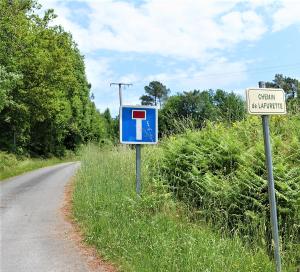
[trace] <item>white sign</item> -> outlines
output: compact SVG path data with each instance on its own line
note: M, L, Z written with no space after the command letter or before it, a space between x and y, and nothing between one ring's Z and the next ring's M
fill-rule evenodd
M261 88L250 88L246 90L247 109L250 114L263 115L273 115L286 114L285 94L283 89Z

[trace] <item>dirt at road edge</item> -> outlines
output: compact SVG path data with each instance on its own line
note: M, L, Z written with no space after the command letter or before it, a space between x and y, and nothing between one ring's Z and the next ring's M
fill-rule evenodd
M88 245L84 242L84 235L75 221L72 215L72 193L74 189L74 184L75 178L73 177L67 184L64 189L64 199L61 211L65 220L69 223L71 227L66 235L67 239L74 241L86 261L91 272L118 272L118 270L111 264L101 259L95 247Z

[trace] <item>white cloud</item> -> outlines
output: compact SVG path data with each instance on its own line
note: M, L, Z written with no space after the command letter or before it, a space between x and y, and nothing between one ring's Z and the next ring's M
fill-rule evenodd
M140 78L137 74L129 73L131 74L126 74L120 77L121 78L116 81L120 82L126 82L130 83L139 81L140 79Z
M168 56L197 59L200 61L206 61L210 56L210 51L214 49L226 49L231 47L244 40L251 40L259 39L266 29L263 24L261 18L252 11L252 15L238 11L230 12L237 2L230 1L206 1L180 0L152 0L139 7L123 2L108 2L103 5L93 2L90 4L94 12L90 15L91 23L89 31L92 37L97 37L90 42L90 47L86 50L105 49L109 49L126 52L131 51L135 52L152 53ZM226 14L226 20L218 22L217 18L223 14ZM237 27L233 33L232 27L236 22L236 17L240 17Z
M296 0L285 0L281 2L281 7L272 15L274 23L273 26L273 31L279 31L287 27L298 24L300 27L300 1Z
M93 58L90 57L85 59L86 71L87 77L89 82L91 82L93 86L98 88L106 86L107 85L108 87L113 77L113 72L110 68L109 60L104 58L97 58L93 57Z
M144 80L147 82L154 80L158 80L163 82L168 86L177 86L175 91L182 91L191 90L196 88L198 89L221 88L219 87L225 88L234 84L237 84L243 81L247 78L247 62L240 61L238 62L231 62L224 58L220 58L214 60L208 65L201 69L192 66L188 69L184 70L178 70L177 72L170 74L165 73L155 74L149 76Z
M243 40L247 41L251 41L256 40L262 36L267 30L267 28L264 23L262 17L258 16L254 11L241 12L233 11L221 17L222 27L224 33L226 33L224 40L230 43L235 44ZM255 22L255 24L252 23Z
M187 58L195 58L201 61L205 61L211 57L210 51L214 49L220 50L229 48L244 40L253 41L260 38L266 30L262 17L253 10L244 12L236 10L232 11L239 1L224 1L220 0L208 1L180 0L151 0L137 7L132 3L117 1L84 1L90 7L89 20L89 26L85 28L71 21L71 15L67 8L68 1L50 1L42 0L47 7L54 5L55 9L59 16L58 21L68 30L72 32L81 49L86 53L102 49L114 50L122 52L132 52L151 53L169 56ZM222 16L221 21L217 19Z
M223 50L232 48L241 42L246 41L253 42L260 39L267 30L266 18L273 18L273 31L278 31L291 25L300 23L300 1L296 0L215 0L205 1L183 0L149 0L140 5L134 5L134 1L130 2L107 0L82 0L89 8L83 12L84 8L79 8L74 12L67 4L73 1L49 0L41 0L42 5L46 8L54 8L58 16L56 23L63 25L65 29L72 33L82 52L86 54L103 49L124 52L152 53L159 55L195 59L204 63ZM85 14L89 22L88 26L83 26L73 21L76 12ZM243 9L238 5L244 4Z

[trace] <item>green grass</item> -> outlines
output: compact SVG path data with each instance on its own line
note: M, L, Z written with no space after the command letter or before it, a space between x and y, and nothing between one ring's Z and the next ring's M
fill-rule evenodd
M237 236L226 237L212 230L203 222L191 222L188 208L184 203L174 200L172 196L161 183L151 182L147 174L152 170L147 162L151 160L153 165L160 148L143 148L142 156L143 162L143 193L141 198L135 195L135 169L134 150L123 147L116 148L112 150L101 150L93 146L88 146L83 150L81 160L81 168L77 176L73 196L73 214L85 234L85 238L88 243L96 246L103 258L112 262L122 271L198 271L210 271L214 272L257 271L265 272L274 270L273 264L263 250L246 247ZM295 271L286 269L284 271Z
M57 158L45 159L30 158L22 157L19 158L12 154L9 154L4 152L0 152L0 181L4 181L2 180L15 176L40 168L53 165L59 163L70 161L75 158L70 157L61 159Z

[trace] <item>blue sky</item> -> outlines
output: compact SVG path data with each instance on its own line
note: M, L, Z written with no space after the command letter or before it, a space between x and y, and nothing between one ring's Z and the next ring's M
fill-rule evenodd
M119 105L117 87L110 87L110 82L120 82L133 83L132 87L124 89L123 94L124 104L139 104L139 98L144 92L144 86L153 80L159 80L169 88L172 94L197 89L223 89L244 95L245 88L257 86L259 80L272 81L276 72L300 79L300 0L244 0L240 1L226 0L151 0L140 1L86 0L79 1L41 0L44 9L53 8L58 16L54 24L61 24L66 30L71 32L85 58L87 77L92 86L96 105L103 112L108 106L113 115L117 114Z

